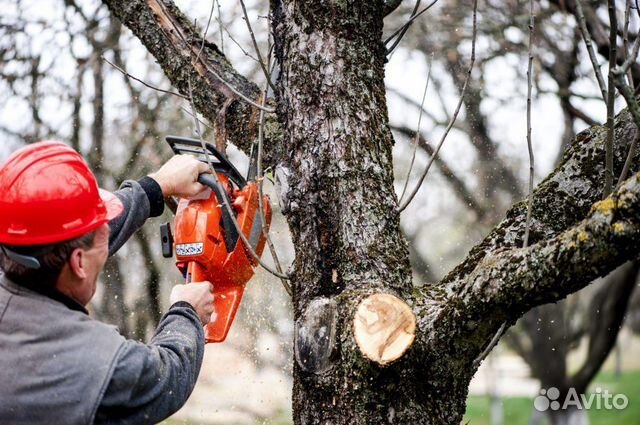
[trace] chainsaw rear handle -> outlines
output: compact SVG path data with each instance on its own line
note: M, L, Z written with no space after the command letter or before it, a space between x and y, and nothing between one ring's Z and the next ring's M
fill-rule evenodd
M231 216L228 210L224 205L225 202L231 207L231 203L226 191L221 187L213 176L213 175L207 173L199 174L198 181L199 183L210 188L214 191L216 197L221 205L222 221L222 225L225 244L228 252L233 252L239 239L239 234L234 224Z

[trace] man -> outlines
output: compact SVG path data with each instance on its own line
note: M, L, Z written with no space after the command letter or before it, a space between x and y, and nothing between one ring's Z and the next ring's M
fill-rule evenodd
M157 423L180 408L192 391L201 366L204 348L203 325L208 322L213 310L212 285L207 282L175 286L170 297L171 306L160 322L153 338L147 345L122 337L115 328L90 318L85 308L95 293L97 278L107 259L151 216L159 216L163 210L163 198L168 196L191 197L204 189L197 181L198 174L208 171L207 166L189 156L175 156L156 172L138 181L125 181L115 195L99 189L95 178L80 155L60 142L42 142L30 145L14 153L0 168L0 344L0 424L138 424Z

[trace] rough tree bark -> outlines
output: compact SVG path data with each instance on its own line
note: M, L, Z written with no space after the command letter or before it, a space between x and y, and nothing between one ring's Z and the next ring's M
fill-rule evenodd
M272 135L281 130L281 148L272 143L270 159L289 170L288 190L284 195L284 208L296 251L292 275L296 329L293 401L295 424L458 424L462 420L469 383L477 368L476 360L505 321L509 325L532 307L561 299L635 255L640 244L640 176L634 174L619 190L600 203L603 183L604 129L597 126L578 135L559 166L536 190L530 246L522 250L526 209L524 200L511 208L506 217L443 281L418 288L412 285L407 246L400 233L391 162L392 135L389 131L384 83L385 51L381 41L385 2L271 0L271 14L277 58L282 68L276 101L279 129L271 125ZM227 113L227 125L239 126L229 139L245 148L252 128L242 121L256 112L223 88L208 70L217 68L236 87L255 99L255 87L237 75L214 45L207 43L203 56L194 64L201 36L171 2L158 0L104 0L113 13L140 38L183 94L186 78L196 79L196 107L211 120L232 103L238 115ZM628 113L622 113L616 121L616 173L620 170L635 130ZM368 331L367 350L377 341L379 356L366 356L354 335L354 322L359 320ZM385 363L387 352L401 347L397 361ZM409 306L415 318L414 337L404 307Z

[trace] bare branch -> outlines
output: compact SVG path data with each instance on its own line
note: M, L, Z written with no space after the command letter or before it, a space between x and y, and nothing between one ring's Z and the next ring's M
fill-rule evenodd
M387 50L387 54L388 54L395 48L406 33L408 31L409 27L408 25L403 25L400 32L399 32L395 41L391 47ZM414 17L416 14L418 10L421 3L421 0L416 0L416 3L411 13L410 18L410 19ZM390 36L387 40L391 40ZM385 44L387 43L385 40Z
M527 142L529 158L529 178L527 214L523 247L526 248L529 242L529 235L531 219L531 214L533 206L533 190L534 168L534 156L531 137L531 113L532 75L534 26L533 0L530 1L529 43L528 64L527 77L528 81L527 110Z
M240 0L240 2L246 24L250 34L251 38L258 60L258 62L264 74L267 83L275 93L277 91L276 87L272 83L270 74L260 52L260 50L251 25L245 5L244 0ZM265 102L262 102L264 106Z
M391 53L399 43L404 35L408 29L416 19L429 9L436 4L438 0L433 0L431 3L417 13L414 12L410 18L403 26L399 28L390 36L384 41L385 45L395 38L394 42L387 50L387 55ZM416 7L421 3L418 1Z
M608 136L606 141L605 170L605 186L603 194L605 197L611 192L613 185L613 158L614 126L615 78L614 69L616 65L617 45L617 24L615 0L608 0L608 8L610 24L610 34L609 67L607 91L607 120Z
M260 89L237 72L214 44L206 41L199 59L194 66L193 61L202 44L201 35L172 2L161 2L157 0L105 0L112 13L131 29L161 65L165 74L174 86L183 94L187 94L190 78L194 88L194 104L210 122L216 122L219 112L226 108L226 123L225 134L230 142L247 152L257 136L258 108L238 100L240 96L231 89L231 86L256 105L260 97ZM268 116L269 128L264 158L271 164L279 154L280 143L282 135L280 127L274 116Z
M595 51L593 47L592 41L589 30L588 30L581 0L575 0L576 4L576 12L578 19L579 27L588 52L597 80L601 93L603 101L606 102L607 94L607 89L595 55Z
M472 363L473 366L476 367L482 362L495 346L504 333L505 331L507 322L503 322L503 323L494 336L490 342L486 347L483 352L474 359Z
M138 82L151 89L159 92L168 94L185 99L189 99L187 97L179 93L159 88L148 83L143 80L136 77L130 74L126 71L117 65L113 63L107 59L104 56L100 58L111 66L120 72L125 76Z
M413 148L411 160L407 172L405 180L401 194L399 200L400 203L404 197L409 181L413 167L416 155L418 143L419 134L421 130L421 126L422 114L424 110L424 104L429 84L431 73L432 64L432 60L430 60L428 70L425 86L421 102L419 109L419 115L413 142Z
M199 62L198 61L202 52L204 48L206 39L211 21L212 19L213 13L215 6L215 0L212 0L212 2L211 7L206 26L205 27L202 38L202 42L199 50L196 56L195 62Z
M629 29L631 10L631 0L626 0L625 10L625 14L623 32L623 46L625 54L629 55ZM633 76L631 72L629 72L628 77L628 83L633 91L634 85ZM634 56L632 53L630 56ZM627 56L627 60L630 58ZM637 42L637 36L636 39Z
M220 49L223 54L224 54L224 40L223 31L224 27L222 21L220 4L218 0L214 0L214 1L217 6L217 15L218 13L217 19L220 26Z
M474 0L473 5L473 14L472 49L470 61L470 65L468 70L466 79L462 89L458 103L451 120L440 140L432 157L431 158L418 182L406 201L398 207L398 211L402 212L413 199L419 190L434 160L437 156L446 138L456 119L462 105L464 98L465 91L471 77L471 73L475 59L475 53L477 30L477 0Z
M631 164L636 153L636 148L638 143L640 139L640 129L636 134L636 136L633 141L631 145L624 165L618 181L615 187L619 187L626 178L628 174Z

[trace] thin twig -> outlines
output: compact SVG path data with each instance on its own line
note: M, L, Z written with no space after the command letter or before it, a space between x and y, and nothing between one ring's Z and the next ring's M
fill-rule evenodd
M504 322L499 329L483 352L472 362L473 367L478 366L480 362L486 358L486 357L495 346L505 331L507 322Z
M200 49L196 57L196 61L198 61L201 54L204 48L206 38L213 14L214 9L215 5L215 0L212 0L211 9L209 14L208 19L203 35Z
M394 50L394 49L403 37L408 30L410 26L404 25L401 28L402 30L398 35L394 43L388 50L388 52L390 52ZM411 19L417 13L421 3L421 0L416 0L415 6L414 7L409 18Z
M638 54L640 50L640 36L635 38L635 40L632 46L631 51L626 59L621 66L615 66L612 73L617 74L621 73L623 74L627 72L636 61Z
M280 261L266 225L266 220L264 215L263 196L263 184L264 178L262 166L264 135L265 119L264 112L261 110L259 118L258 143L257 169L259 206L259 211L262 225L261 229L275 265L278 272L283 273ZM267 66L273 73L273 68L276 64L271 62L273 45L272 45L270 36L271 32L270 22L269 20L267 25L268 43L268 62ZM292 297L293 293L291 285L286 279L281 279L282 285L289 296ZM266 103L269 85L265 85L262 98L262 105Z
M461 91L459 100L454 113L438 144L434 153L431 158L418 182L406 201L398 207L398 212L402 212L409 204L413 199L419 190L442 146L455 122L462 105L468 84L470 80L473 67L475 60L477 29L477 0L473 0L473 19L472 42L472 49L469 67L465 81Z
M640 138L640 128L636 128L636 135L630 146L628 154L624 164L623 169L616 185L616 188L619 188L626 179L632 162L635 155L636 147Z
M217 5L217 12L218 14L217 19L220 26L220 49L223 55L225 54L224 47L223 26L221 14L221 9L220 4L218 0L214 0L216 5Z
M226 197L223 197L222 204L227 211L237 232L245 246L252 256L265 270L274 275L283 279L290 279L287 275L276 272L278 271L273 270L263 262L254 250L244 234ZM220 183L216 172L211 161L203 139L199 124L199 119L194 118L195 129L202 146L208 164L209 164L212 176L216 185L222 190L225 190ZM197 114L192 96L193 92L191 82L191 78L188 79L189 95L190 95L189 100L193 116L197 118Z
M625 73L621 72L616 74L615 84L618 89L625 99L629 110L635 123L637 128L640 129L640 107L634 94L629 85L626 84L624 80L624 74Z
M383 42L386 46L393 38L402 33L402 35L398 37L391 47L388 48L386 53L387 55L393 51L410 25L420 16L434 5L436 4L438 0L434 0L419 12L414 14L403 26L399 28L390 36Z
M640 132L640 107L638 104L632 85L625 82L625 74L636 60L640 49L640 36L633 43L632 50L622 65L613 68L612 73L615 77L614 81L616 86L625 99L630 112L631 113L637 128ZM628 154L631 155L631 150ZM626 159L629 160L629 155Z
M629 55L629 29L631 10L631 0L626 0L625 13L625 19L623 29L623 46L625 55ZM628 78L628 83L633 91L634 88L634 83L632 73L629 69ZM635 40L637 41L638 36Z
M607 101L607 137L605 145L606 154L605 159L605 181L603 195L603 199L607 197L611 191L613 186L613 160L614 126L615 79L614 68L616 67L617 45L617 22L615 0L608 0L608 9L610 24L609 47L609 63Z
M578 19L579 27L589 55L596 77L600 90L603 101L606 102L607 96L607 89L597 61L593 44L589 31L586 25L586 21L583 10L581 0L576 0L576 11L578 15Z
M431 74L432 62L432 58L429 62L428 72L422 99L420 104L418 121L417 126L413 140L413 150L411 159L400 198L399 197L399 202L401 202L405 195L408 184L415 160L417 151L419 135L421 130L421 122L424 108L424 104L429 85L430 78Z
M533 192L534 166L534 157L531 133L532 129L531 120L532 75L533 54L534 34L534 24L535 20L533 10L533 0L530 0L529 44L528 70L527 72L528 84L527 109L527 142L529 158L529 187L528 202L525 229L525 233L523 245L524 249L528 246L534 193Z
M276 251L266 226L266 221L264 215L263 196L263 180L262 159L264 135L264 112L260 111L258 135L258 146L257 169L258 198L259 204L259 210L262 226L262 232L268 246L278 273L284 274ZM287 280L280 278L281 282L285 290L289 296L292 296L292 290L291 286ZM263 104L266 102L268 85L266 85L263 94L262 100Z
M123 75L140 83L147 87L159 92L165 93L171 95L179 97L184 99L188 99L187 97L179 93L162 89L154 86L132 75L120 67L115 64L111 62L103 56L101 56L101 59L123 74Z
M199 122L210 130L215 131L215 130L212 126L208 124L204 121L197 118ZM180 105L181 110L187 114L192 117L194 117L194 116L191 111L187 110L185 107L181 106Z
M271 80L269 72L260 52L260 50L251 25L244 2L244 0L240 0L241 7L243 12L246 24L249 31L252 42L261 68L264 74L266 81L275 94L276 89Z
M252 55L242 46L240 42L235 39L235 38L227 28L221 22L220 24L222 29L226 32L228 37L242 52L245 56L249 57L249 58L257 63L258 59Z

